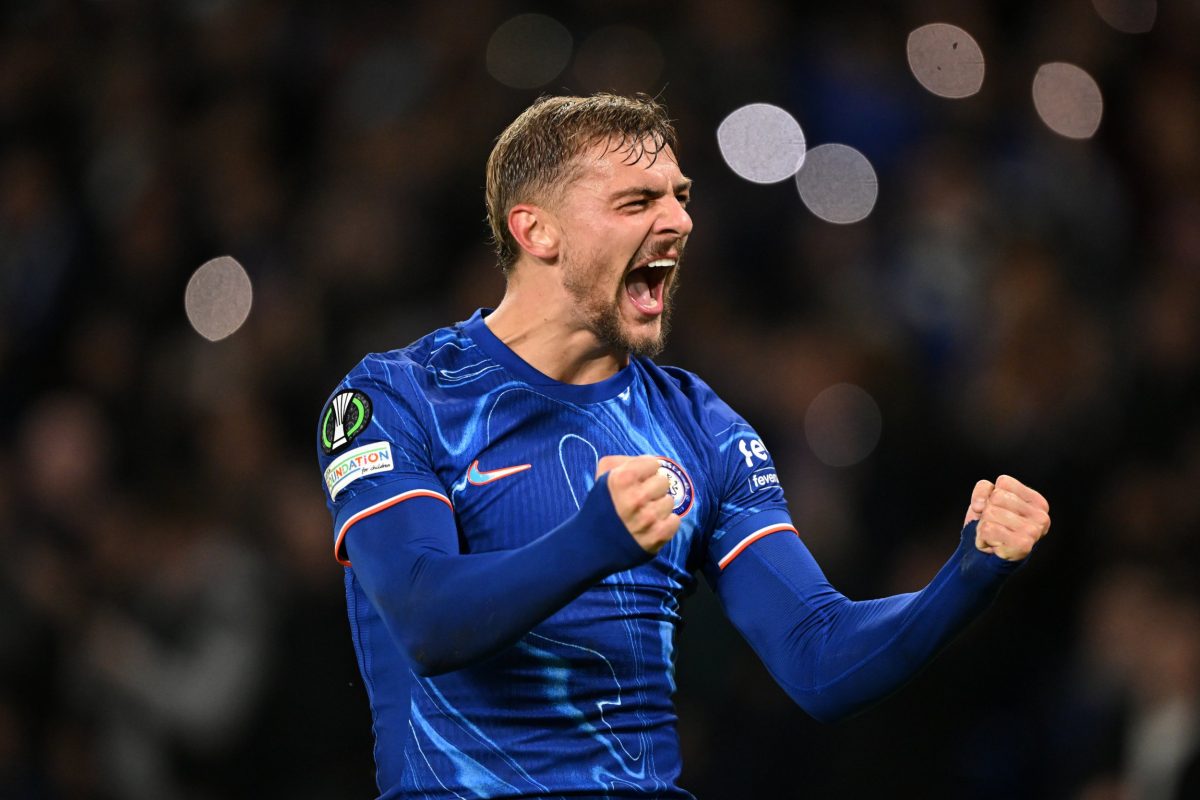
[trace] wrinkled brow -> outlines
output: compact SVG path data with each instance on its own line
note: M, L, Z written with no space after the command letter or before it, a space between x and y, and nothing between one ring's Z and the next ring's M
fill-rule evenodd
M615 200L625 197L640 196L654 199L664 195L665 191L659 187L641 186L635 186L616 190L609 198ZM675 184L673 190L676 195L690 192L693 184L692 179L686 179Z

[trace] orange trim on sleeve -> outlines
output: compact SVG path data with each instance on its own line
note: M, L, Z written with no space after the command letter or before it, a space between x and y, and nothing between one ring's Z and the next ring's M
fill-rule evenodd
M419 497L428 497L440 500L445 503L453 510L453 505L445 495L431 490L417 489L404 492L368 507L354 514L343 524L336 537L334 548L334 556L336 561L346 567L352 567L350 560L341 558L342 545L346 534L352 525L370 516L407 500Z
M789 524L775 524L760 529L744 537L732 550L719 560L718 565L722 571L743 551L752 543L766 536L780 531L789 530L798 534L797 528Z

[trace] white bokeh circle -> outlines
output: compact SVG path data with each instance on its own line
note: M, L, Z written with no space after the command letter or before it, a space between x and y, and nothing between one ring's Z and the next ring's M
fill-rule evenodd
M206 262L193 273L186 287L184 302L186 315L193 328L202 336L211 341L218 341L231 335L239 329L248 317L252 303L253 292L250 278L240 263L230 256L222 256Z
M764 184L776 183L792 177L804 162L806 147L805 137L800 125L790 113L777 106L764 103L755 103L738 108L726 117L718 127L717 136L720 153L730 168L741 177L752 182Z

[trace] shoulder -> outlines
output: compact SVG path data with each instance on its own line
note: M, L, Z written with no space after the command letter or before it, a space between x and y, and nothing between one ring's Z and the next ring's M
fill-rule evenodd
M440 371L452 373L474 358L477 363L480 354L474 344L464 331L464 322L438 329L403 347L383 352L368 353L349 371L336 388L335 392L368 386L384 392L404 395L418 390Z
M705 432L715 437L742 426L748 427L742 417L723 400L710 385L693 372L679 367L658 365L648 359L638 358L638 362L648 382L659 392L672 398L675 403L682 405Z
M367 354L338 382L322 406L318 426L318 439L326 455L337 452L360 434L367 435L372 427L380 428L379 434L386 437L390 431L407 428L416 431L423 427L426 415L423 409L430 400L429 394L435 383L429 376L463 349L460 324L436 330L404 347L388 351Z

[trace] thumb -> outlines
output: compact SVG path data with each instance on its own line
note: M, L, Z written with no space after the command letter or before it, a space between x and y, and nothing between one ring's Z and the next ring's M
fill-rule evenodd
M606 455L600 459L597 465L596 474L597 479L601 475L612 470L624 462L628 461L633 457L625 455Z
M971 500L964 519L963 527L981 518L987 500L990 496L995 487L991 481L983 480L979 480L976 484L973 490Z

